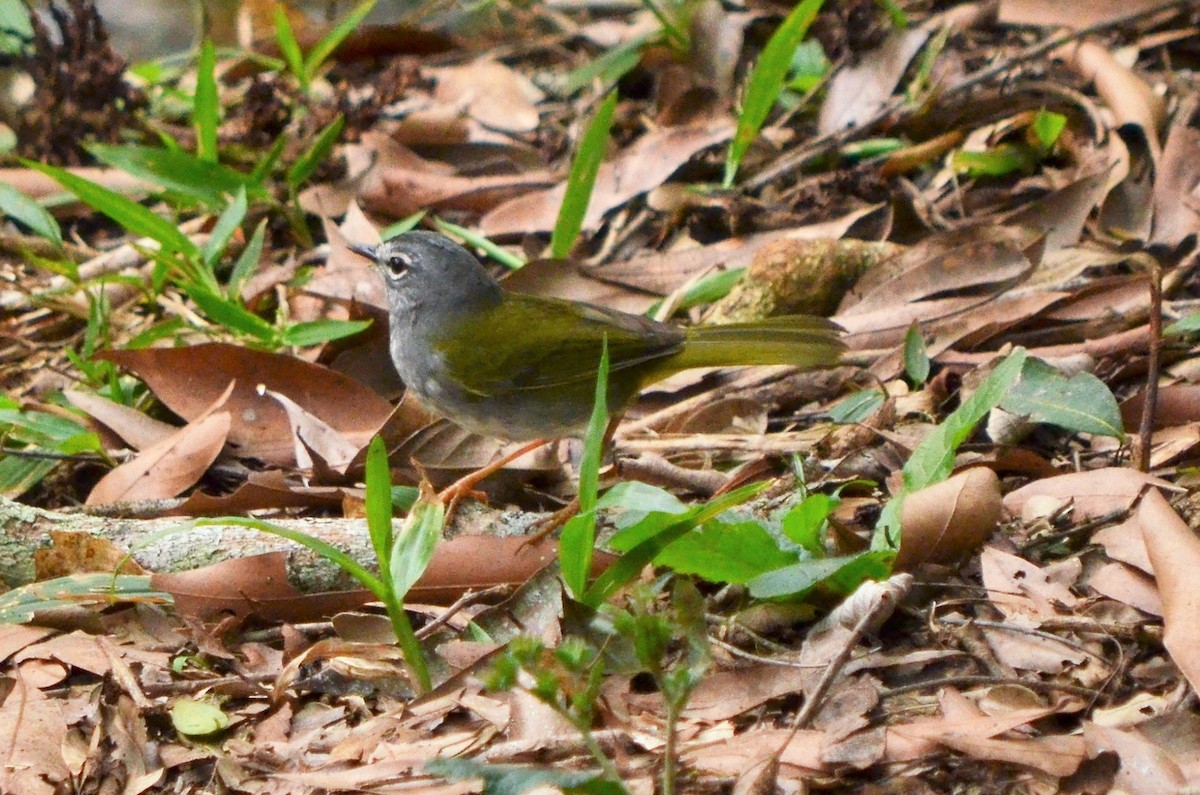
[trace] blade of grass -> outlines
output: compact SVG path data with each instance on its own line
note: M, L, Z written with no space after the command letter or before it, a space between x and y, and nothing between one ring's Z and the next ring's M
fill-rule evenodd
M309 86L322 65L337 48L358 26L375 7L377 0L364 0L349 13L324 37L312 48L303 66L303 85Z
M569 172L565 194L551 238L551 257L565 258L578 238L591 198L596 177L604 156L618 96L614 89L600 105L580 140L579 146Z
M95 144L87 147L88 152L102 162L199 202L210 208L223 208L229 196L235 195L239 189L244 189L250 198L267 198L265 185L249 176L219 163L205 161L187 152L155 147L127 145L123 146Z
M198 256L198 247L184 235L175 224L159 216L131 199L63 169L30 161L22 161L23 165L46 174L73 193L82 201L120 225L131 234L152 239L160 244L164 252L178 252L191 256Z
M266 225L268 219L264 218L259 224L249 242L239 256L230 274L225 291L226 295L241 302L240 294L245 283L257 268L264 248Z
M490 257L506 267L515 270L523 267L526 263L525 259L508 251L477 232L467 228L435 217L432 221L439 231L451 236L456 237L468 245L481 249Z
M51 241L57 246L61 246L63 242L61 230L54 217L35 201L11 186L0 182L0 214L27 226L32 232Z
M779 96L796 50L822 5L823 0L804 0L791 11L768 41L748 78L736 132L728 150L723 185L726 189L731 187L744 155L756 137Z
M230 239L240 226L245 218L248 207L248 202L245 188L239 188L233 199L218 218L213 227L208 240L204 244L201 249L202 258L211 273L217 261L224 252Z
M218 129L220 121L220 108L215 73L216 56L212 40L206 37L201 45L197 68L197 82L194 96L192 116L197 138L196 156L202 161L215 163L218 159Z
M598 369L593 409L585 436L583 457L580 466L578 497L581 512L571 519L563 529L559 544L559 558L563 579L572 595L580 600L586 592L594 552L596 509L598 494L599 471L607 425L609 421L607 403L609 360L607 340L605 335Z
M315 171L327 157L336 143L344 125L344 118L340 114L336 119L324 128L310 147L292 165L288 170L286 180L290 190L293 194L297 192L299 188Z
M282 4L276 4L274 10L275 37L282 56L289 70L300 84L302 89L307 91L308 85L305 79L304 59L293 28L286 12L286 7Z

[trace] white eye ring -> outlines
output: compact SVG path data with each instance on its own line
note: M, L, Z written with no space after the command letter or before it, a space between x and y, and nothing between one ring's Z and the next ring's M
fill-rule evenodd
M394 278L399 278L405 275L412 264L412 260L409 256L402 254L392 254L388 259L386 264L389 275Z

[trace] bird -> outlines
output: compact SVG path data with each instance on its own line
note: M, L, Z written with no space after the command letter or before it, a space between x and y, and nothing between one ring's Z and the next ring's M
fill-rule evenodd
M528 295L505 290L472 253L443 234L418 230L402 233L376 246L352 244L350 250L373 261L383 275L388 303L390 359L407 389L429 408L470 431L513 441L539 440L583 435L591 417L602 350L607 349L609 360L607 403L612 428L643 387L692 368L750 365L788 365L809 369L837 366L845 349L838 325L819 317L792 315L741 323L682 327L598 305L564 299Z

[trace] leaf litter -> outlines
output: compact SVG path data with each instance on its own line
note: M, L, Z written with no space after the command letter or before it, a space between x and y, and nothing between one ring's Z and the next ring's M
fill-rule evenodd
M749 74L781 16L700 2L690 24L645 8L496 6L472 27L437 17L362 25L300 77L243 56L222 56L216 84L224 118L212 131L153 92L200 92L191 66L93 114L76 100L125 72L84 2L55 18L62 45L41 29L18 68L51 75L16 134L16 150L137 198L200 249L220 230L226 207L183 202L138 175L95 166L83 142L159 143L145 120L189 151L214 134L222 164L250 174L272 124L291 165L340 113L346 121L330 159L303 182L267 176L253 203L222 253L237 298L172 271L175 251L75 204L53 203L49 222L19 202L61 192L41 173L7 160L0 246L4 453L0 468L6 540L12 552L0 614L20 621L1 632L4 792L96 791L116 780L130 793L219 785L228 791L480 791L479 777L453 783L424 769L434 757L470 757L524 783L594 769L580 731L527 692L483 687L514 635L605 637L614 645L588 727L631 791L651 790L673 759L691 792L745 786L876 792L900 782L916 791L1181 791L1197 786L1197 603L1195 358L1188 332L1150 339L1167 322L1196 323L1196 88L1188 80L1195 11L1183 3L1005 3L996 19L965 2L935 15L919 4L826 3L812 29L830 70L807 82L796 61L731 190L717 188ZM347 244L376 242L391 224L433 224L436 216L532 262L507 287L643 311L666 301L680 320L712 322L794 310L831 315L848 330L847 368L799 375L778 371L692 373L649 390L619 429L612 482L647 480L672 491L640 491L605 521L631 527L764 478L769 490L659 559L697 577L711 623L671 645L672 665L689 658L697 684L669 724L668 693L622 654L620 637L580 622L553 571L555 541L524 542L533 520L574 495L578 447L565 441L508 466L486 488L492 503L461 505L410 603L441 686L416 698L381 617L341 571L279 538L209 516L271 518L372 562L360 486L365 445L378 432L390 443L398 493L424 475L444 485L504 454L506 444L466 433L403 401L387 360L380 283ZM986 426L943 456L949 479L907 491L902 466L1017 344L1033 356ZM613 129L570 262L544 260L578 139L606 90L619 92ZM760 551L812 581L802 598L754 600ZM902 491L900 556L874 569L871 531L884 504ZM274 3L245 1L242 11L261 52L285 60ZM288 11L303 57L335 29ZM47 72L60 46L77 47L103 69ZM330 321L374 320L360 335L335 340ZM119 589L90 578L123 564ZM615 600L623 611L643 597L634 588ZM134 218L128 206L110 202L108 218ZM913 377L912 355L927 357L929 373ZM705 664L686 650L707 635ZM33 122L71 135L38 136ZM1132 467L1141 444L1149 473ZM1147 283L1162 271L1162 299Z

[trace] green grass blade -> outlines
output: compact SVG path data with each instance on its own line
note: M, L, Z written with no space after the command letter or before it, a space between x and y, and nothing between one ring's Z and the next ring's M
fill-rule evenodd
M601 103L583 135L569 172L565 194L551 238L551 256L558 258L566 257L578 238L590 201L598 171L603 159L619 94L614 89Z
M284 345L299 347L308 347L355 335L369 327L372 320L348 321L327 319L298 323L288 326L283 332L280 339Z
M159 216L131 199L63 169L25 160L24 165L46 174L73 193L82 201L120 225L131 234L156 240L162 247L163 252L177 252L196 257L199 252L197 246L188 239L174 223Z
M264 218L259 224L249 242L239 256L230 275L225 292L230 297L240 301L242 289L249 278L257 269L264 248L267 219Z
M193 199L210 208L224 208L229 197L236 195L239 189L244 189L250 198L265 198L268 194L263 184L250 176L223 165L202 160L186 152L163 148L130 145L124 146L93 144L87 150L101 162L161 186L165 189Z
M393 542L391 487L391 478L387 455L386 446L381 437L375 435L369 445L365 462L365 512L370 539L382 572L387 568ZM390 582L385 582L385 589L391 594Z
M303 82L306 86L311 84L312 80L322 65L337 48L361 23L377 4L377 0L364 0L345 17L323 38L312 48L303 66Z
M239 188L233 199L219 217L215 223L208 239L202 247L201 252L203 260L211 272L216 262L224 252L232 236L242 224L248 209L248 202L245 188Z
M35 201L11 186L0 182L0 215L5 216L26 226L34 233L53 242L57 246L61 246L63 242L61 230L54 217Z
M283 4L276 4L274 11L274 17L276 41L287 67L300 83L302 88L306 90L308 85L305 79L304 58L290 21L288 18Z
M596 508L598 496L599 472L603 451L604 439L609 420L607 400L609 369L608 340L604 338L598 371L593 409L585 436L583 457L580 466L578 496L581 512L564 527L559 544L560 566L564 580L572 594L580 599L587 590L587 581L594 553Z
M822 5L823 0L805 0L793 8L769 40L748 78L736 132L728 150L723 185L727 188L731 187L742 160L750 145L757 136L779 96L796 50Z
M336 119L324 128L310 147L292 165L288 170L286 180L291 191L295 193L299 188L316 170L331 152L339 137L344 125L344 117L339 115Z
M516 270L526 265L526 260L496 244L484 236L470 229L435 217L432 222L443 233L461 240L467 245L482 249L490 258L511 269Z
M236 300L223 297L202 284L195 284L184 287L189 296L207 318L222 327L248 335L272 345L276 345L280 334L273 325L245 308Z
M215 74L216 55L212 39L205 38L201 46L197 68L197 80L193 105L193 124L197 137L197 157L203 161L215 163L218 159L218 129L220 121L220 107Z

